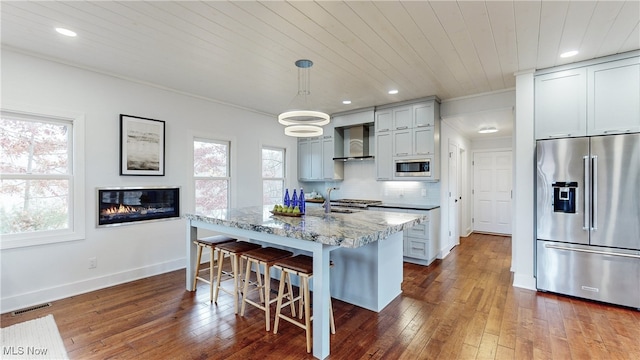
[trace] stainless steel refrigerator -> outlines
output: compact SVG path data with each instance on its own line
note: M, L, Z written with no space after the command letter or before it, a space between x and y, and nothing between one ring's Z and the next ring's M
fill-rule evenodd
M536 218L536 279L537 289L626 306L640 308L640 134L631 134L542 140L537 141Z

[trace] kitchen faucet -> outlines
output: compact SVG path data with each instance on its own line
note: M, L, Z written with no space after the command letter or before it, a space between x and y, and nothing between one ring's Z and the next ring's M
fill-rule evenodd
M337 190L341 189L337 187L332 187L327 189L327 196L323 205L325 214L326 213L330 213L331 211L330 199L330 195L332 190Z

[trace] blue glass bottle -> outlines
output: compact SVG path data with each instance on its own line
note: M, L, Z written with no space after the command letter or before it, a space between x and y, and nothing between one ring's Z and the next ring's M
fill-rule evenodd
M283 203L284 206L287 207L290 205L290 199L288 189L286 189L285 192Z
M299 206L300 212L304 214L305 212L306 205L305 202L305 195L303 189L303 188L300 189L299 200Z
M291 200L291 206L295 207L294 208L299 205L298 201L297 192L295 188L293 191L293 194Z

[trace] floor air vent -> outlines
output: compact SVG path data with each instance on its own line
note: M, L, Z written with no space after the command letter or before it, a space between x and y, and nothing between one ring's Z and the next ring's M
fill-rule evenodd
M14 311L10 314L13 316L15 316L32 311L52 306L51 303L47 303L43 304L37 305L30 307Z

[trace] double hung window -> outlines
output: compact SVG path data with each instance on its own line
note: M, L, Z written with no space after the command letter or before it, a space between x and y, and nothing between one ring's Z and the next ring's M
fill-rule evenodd
M83 121L82 117L37 114L3 109L0 121L0 174L1 178L0 197L0 226L2 238L2 248L9 248L80 239L84 237L84 190L82 158L84 152L82 135Z
M267 147L262 147L262 167L263 189L263 205L268 205L281 204L282 202L285 183L285 149L281 148Z
M230 145L229 141L224 141L208 139L196 138L193 143L193 166L195 205L195 211L205 213L212 210L228 209L230 204Z

